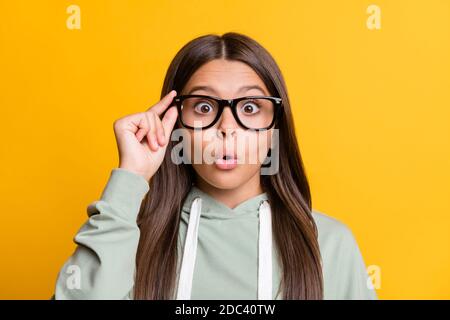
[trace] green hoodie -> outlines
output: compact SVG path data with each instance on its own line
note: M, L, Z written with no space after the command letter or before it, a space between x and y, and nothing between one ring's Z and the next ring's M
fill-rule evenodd
M272 243L270 209L266 192L244 201L232 210L193 185L182 207L180 228L178 236L178 256L177 283L174 299L282 299L280 289L281 271L277 261L277 251ZM142 200L149 189L149 184L143 177L121 168L115 168L112 172L99 200L92 203L87 207L88 219L75 236L76 250L69 258L59 272L53 299L133 299L135 257L140 235L136 220ZM345 224L313 209L313 216L318 227L324 282L324 299L378 299L375 290L368 288L369 281L364 261L352 232Z

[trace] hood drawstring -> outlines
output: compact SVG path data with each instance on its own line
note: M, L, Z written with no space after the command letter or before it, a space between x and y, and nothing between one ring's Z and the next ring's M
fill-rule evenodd
M259 208L259 244L258 242L259 250L258 275L258 300L272 300L272 229L271 210L268 201L263 201Z
M269 203L265 200L259 205L259 223L258 258L258 290L257 294L258 300L272 300L272 228L271 211ZM196 255L199 223L200 219L202 198L198 197L193 200L191 207L183 255L178 283L177 296L177 300L189 300L191 297L192 284Z

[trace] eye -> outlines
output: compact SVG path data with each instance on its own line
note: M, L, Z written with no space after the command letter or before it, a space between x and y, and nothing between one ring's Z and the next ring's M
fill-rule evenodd
M247 115L250 115L259 112L260 107L259 106L259 105L253 102L249 101L248 102L244 102L246 103L241 107L241 112Z
M212 105L206 102L200 102L195 105L194 110L198 113L202 114L206 114L214 111L212 110L214 109Z

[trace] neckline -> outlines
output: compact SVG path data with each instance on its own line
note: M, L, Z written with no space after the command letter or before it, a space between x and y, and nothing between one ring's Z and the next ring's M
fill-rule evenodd
M260 194L246 200L237 205L235 208L231 208L200 189L194 185L192 185L191 189L186 197L182 208L184 212L189 214L193 200L199 196L202 200L202 217L211 218L229 219L237 217L248 216L253 216L258 217L259 213L259 206L263 201L268 200L268 196L266 192Z

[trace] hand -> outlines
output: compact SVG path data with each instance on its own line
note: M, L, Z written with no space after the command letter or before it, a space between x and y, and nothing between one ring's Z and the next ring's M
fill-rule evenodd
M141 175L148 181L158 169L162 163L174 125L178 116L178 112L175 106L170 107L173 99L177 94L175 90L172 90L157 103L144 112L129 115L115 121L113 126L119 153L119 167ZM159 117L168 109L163 118Z

